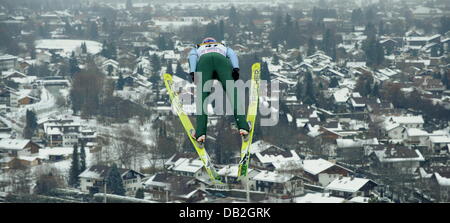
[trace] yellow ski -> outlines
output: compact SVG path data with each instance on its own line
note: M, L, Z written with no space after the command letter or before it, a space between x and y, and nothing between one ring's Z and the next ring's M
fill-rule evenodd
M250 99L248 107L247 115L246 119L249 124L251 128L247 140L242 139L241 153L240 156L241 158L239 163L238 174L238 178L242 177L247 175L247 171L249 163L250 155L250 149L252 142L253 135L257 113L258 107L259 92L260 78L260 63L256 63L252 65L252 74L250 94Z
M211 162L211 160L204 147L204 146L199 144L191 135L191 131L194 131L194 128L189 118L182 108L182 105L177 93L173 91L172 86L173 82L172 75L165 73L164 76L164 82L170 98L173 107L175 111L179 117L185 130L188 135L188 137L196 150L207 172L213 183L220 183L220 177L217 173Z

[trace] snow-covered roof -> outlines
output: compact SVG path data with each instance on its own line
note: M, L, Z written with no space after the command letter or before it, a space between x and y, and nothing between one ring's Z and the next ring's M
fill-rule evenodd
M38 159L39 159L39 157L33 156L18 156L20 157L16 157L18 158L16 159L23 160L27 161L32 162Z
M179 171L186 172L195 173L201 170L203 166L202 160L196 159L180 158L175 162L173 168L171 169L175 171Z
M0 149L11 150L20 150L24 149L26 145L30 142L30 140L24 139L12 139L6 138L0 140Z
M438 173L434 173L434 177L435 176L437 181L440 186L446 186L446 187L450 186L450 178L447 178L443 177Z
M156 174L152 176L146 181L144 183L145 186L149 186L166 187L170 185L167 183L156 181L155 182L155 178L156 178L158 174Z
M343 88L338 90L333 93L334 100L338 103L345 103L348 99L350 94L350 90L347 88Z
M335 164L321 158L320 159L308 160L304 160L303 163L303 170L313 175L316 175L335 165Z
M256 181L261 181L279 183L285 183L287 182L295 176L291 174L282 174L272 171L262 171L252 178Z
M253 154L264 151L265 150L273 146L275 146L274 145L262 140L258 140L258 141L252 143L250 153Z
M350 199L350 202L359 203L368 203L370 198L366 197L358 196L356 197L352 197L354 198Z
M360 139L355 139L357 140L351 139L336 139L337 144L338 148L346 148L361 147L365 145L378 145L379 143L377 138L374 138L370 139L364 139L366 140Z
M7 54L2 54L4 55L0 55L0 60L11 60L16 59L19 57Z
M422 115L417 115L419 116L393 116L388 119L393 121L392 122L398 123L401 124L422 124L424 123L424 119L423 119Z
M61 50L63 51L65 55L69 56L72 52L73 51L77 51L75 50L80 49L82 43L86 43L86 46L88 53L92 54L96 54L100 52L102 48L102 44L98 42L89 40L83 40L63 39L43 39L35 41L36 49L50 49Z
M227 176L234 177L238 177L238 165L228 165L226 166L225 166L216 172L221 176ZM252 169L248 169L248 173L249 173L254 170Z
M295 203L344 203L346 200L343 198L331 196L329 194L321 193L308 193L304 195L305 196L295 198Z
M289 161L296 161L300 162L301 160L300 158L294 150L290 150L291 156L287 157L286 157L281 154L275 154L277 155L271 154L264 154L264 155L260 152L258 152L255 154L261 163L274 163L276 162L280 164L281 166L281 163Z
M443 144L441 143L449 144L450 142L450 137L446 136L430 136L430 139L431 143L439 143Z
M356 192L369 182L371 181L370 179L351 177L344 177L333 180L330 184L326 186L326 189L331 190L341 191L353 193Z
M417 136L428 136L429 134L429 133L421 129L413 128L406 128L406 132L408 136L412 137Z
M51 147L53 148L48 148L40 149L39 152L39 157L42 159L49 159L47 158L51 155L62 155L67 156L72 154L73 152L73 148L71 147Z
M425 160L419 150L411 150L407 148L399 147L395 148L389 148L381 150L375 150L374 152L380 162L397 162L416 161L423 161Z

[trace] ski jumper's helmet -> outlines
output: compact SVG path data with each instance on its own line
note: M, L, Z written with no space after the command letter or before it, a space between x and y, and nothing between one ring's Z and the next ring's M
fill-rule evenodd
M213 43L217 42L214 38L210 37L205 38L202 42L202 44L209 43Z

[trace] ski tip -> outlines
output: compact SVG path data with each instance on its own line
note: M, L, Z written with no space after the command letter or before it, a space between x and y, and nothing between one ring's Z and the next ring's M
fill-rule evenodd
M252 66L252 70L256 69L260 69L261 63L257 62L258 63L254 63Z
M163 76L165 80L172 80L172 75L167 73L166 72Z

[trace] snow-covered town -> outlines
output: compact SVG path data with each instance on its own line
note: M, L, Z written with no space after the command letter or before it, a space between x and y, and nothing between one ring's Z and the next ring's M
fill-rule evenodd
M450 3L446 0L339 0L210 1L82 0L2 0L0 4L0 203L99 203L103 202L136 203L437 203L450 202ZM261 63L261 80L280 83L277 95L260 96L259 108L277 104L278 123L273 126L258 125L258 120L265 116L258 114L250 151L249 168L245 177L238 177L241 141L233 116L224 116L214 112L223 105L210 104L205 147L220 178L221 184L212 183L204 166L173 109L163 78L164 73L173 74L173 80L189 98L193 84L190 78L189 52L206 37L212 37L234 50L239 59L240 80L250 80L252 63ZM195 106L185 106L186 111L195 111Z

